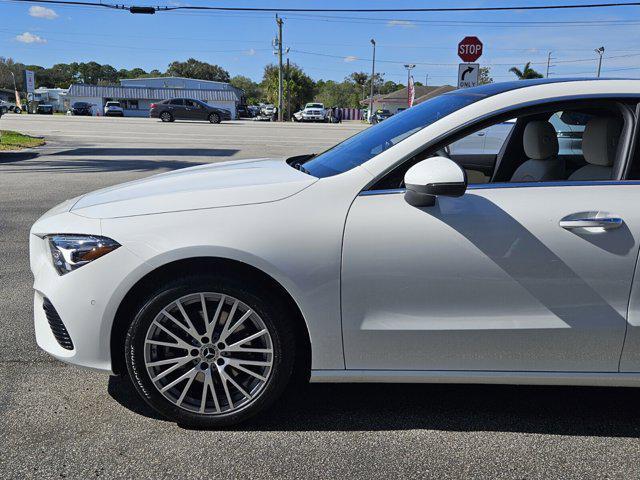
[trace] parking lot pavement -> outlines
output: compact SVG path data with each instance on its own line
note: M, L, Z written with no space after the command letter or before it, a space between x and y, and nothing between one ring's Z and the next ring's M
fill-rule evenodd
M148 119L73 118L6 115L0 121L0 127L48 137L46 147L17 154L0 153L0 330L0 478L267 478L553 478L639 478L640 390L628 389L421 385L314 385L288 393L265 417L229 431L193 431L163 420L138 402L128 381L58 363L37 349L33 335L31 293L27 238L29 227L44 211L63 200L97 188L177 168L206 162L319 151L365 127L359 124L325 125L285 125L238 122L220 125L185 123L164 124Z

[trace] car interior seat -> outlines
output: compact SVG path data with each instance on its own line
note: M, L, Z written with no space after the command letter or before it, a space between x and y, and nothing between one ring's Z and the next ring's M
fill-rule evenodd
M622 120L615 117L594 117L587 122L583 135L582 144L582 150L584 158L587 164L577 170L569 176L569 180L576 181L601 180L608 180L612 179L613 165L616 157L620 136L622 129Z
M557 133L553 126L550 122L542 120L535 120L529 122L526 126L523 135L523 145L524 151L528 159L517 168L511 178L511 182L531 182L550 181L562 179L564 174L564 164L558 158L559 145L558 144Z

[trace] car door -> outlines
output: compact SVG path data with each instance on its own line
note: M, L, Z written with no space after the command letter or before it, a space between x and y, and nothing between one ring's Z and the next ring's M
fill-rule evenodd
M438 197L435 207L416 208L408 204L399 190L363 192L354 201L347 217L344 234L342 284L343 335L346 369L613 372L617 371L626 327L627 306L637 256L640 227L640 186L618 182L586 182L579 184L492 184L471 186L461 198ZM563 228L559 222L597 215L620 219L624 222L620 228Z
M201 120L205 118L205 109L197 102L193 100L189 99L185 99L185 114L187 119L194 120Z
M184 99L173 99L168 102L168 107L172 114L174 119L178 119L182 120L188 118L186 112L184 103Z

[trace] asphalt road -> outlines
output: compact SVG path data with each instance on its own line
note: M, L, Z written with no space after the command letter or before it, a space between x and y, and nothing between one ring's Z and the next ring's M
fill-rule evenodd
M45 478L351 478L638 478L640 474L640 391L629 389L421 385L313 385L290 393L262 418L230 431L197 431L184 429L160 418L140 403L127 380L68 366L51 359L37 348L33 335L31 277L28 267L27 233L32 222L54 204L87 191L171 169L224 160L303 153L320 150L362 129L360 124L326 125L279 125L242 122L219 125L188 123L163 124L147 119L76 118L5 115L0 121L0 128L47 136L47 146L18 154L0 153L0 427L0 479Z

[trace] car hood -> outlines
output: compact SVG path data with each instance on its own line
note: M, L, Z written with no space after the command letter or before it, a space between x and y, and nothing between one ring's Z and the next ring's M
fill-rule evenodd
M257 159L253 160L227 162L190 167L103 189L82 196L70 209L75 214L92 218L112 218L199 209L233 206L277 201L298 193L319 179L301 172L288 165L284 159Z

